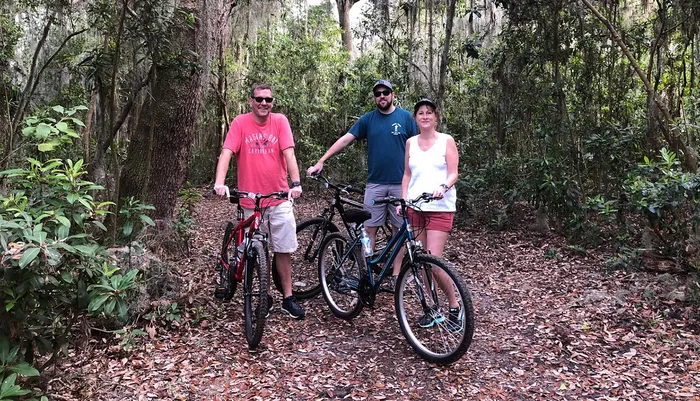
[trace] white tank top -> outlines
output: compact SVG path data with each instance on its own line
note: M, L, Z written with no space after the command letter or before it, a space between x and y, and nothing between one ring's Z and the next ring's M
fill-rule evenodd
M410 142L408 164L411 174L411 179L408 186L407 194L407 198L413 199L425 192L432 193L438 188L440 184L446 183L448 172L447 168L446 155L447 141L450 136L442 133L437 133L437 139L431 148L426 151L421 150L418 144L418 136L411 137L408 141ZM456 211L456 190L454 184L445 194L442 199L423 203L419 206L421 210L426 211L452 212Z

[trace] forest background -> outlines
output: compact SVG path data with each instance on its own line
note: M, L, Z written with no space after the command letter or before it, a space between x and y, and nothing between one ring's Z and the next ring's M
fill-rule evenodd
M0 240L3 250L0 278L0 400L30 394L20 383L50 366L66 348L74 328L85 319L85 310L108 325L148 313L172 317L162 308L142 305L139 313L130 298L139 281L151 283L146 291L160 296L167 287L157 271L140 272L107 259L109 247L125 243L128 266L148 226L157 226L158 245L169 253L186 252L192 233L191 209L201 196L193 187L212 184L216 159L231 118L248 110L247 97L251 83L265 81L274 86L276 111L287 114L295 135L297 159L304 171L361 115L374 107L370 87L379 78L389 79L396 89L399 106L407 108L424 95L434 98L442 111L441 129L456 138L460 156L459 216L475 218L497 230L506 229L523 210L536 216L535 230L564 234L575 251L604 246L614 251L609 267L627 269L669 268L694 279L686 299L698 300L698 141L700 42L700 1L400 0L273 1L131 0L4 0L0 8L0 145ZM339 180L361 184L365 181L363 144L357 144L325 165L329 175Z

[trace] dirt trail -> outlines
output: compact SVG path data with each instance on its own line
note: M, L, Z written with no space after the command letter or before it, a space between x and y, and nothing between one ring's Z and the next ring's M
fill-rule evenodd
M700 367L697 308L677 301L658 298L667 290L668 276L618 272L603 274L601 255L578 256L567 252L566 242L554 236L535 236L524 230L497 232L484 228L459 227L451 238L444 256L456 265L472 291L477 325L471 348L460 361L446 368L427 363L414 354L398 328L390 295L380 295L375 310L366 309L351 323L332 317L321 296L303 303L308 318L297 322L274 310L269 318L260 351L248 352L242 332L242 310L239 296L233 303L219 303L212 298L213 261L224 228L220 217L234 212L233 206L216 199L204 199L198 206L196 217L198 226L191 257L174 265L186 284L189 301L180 329L159 328L154 338L142 341L128 353L122 352L112 338L91 341L86 348L76 350L55 369L48 391L63 400L309 400L317 399L430 400L698 400L700 396ZM301 201L296 207L298 217L309 216L322 207Z

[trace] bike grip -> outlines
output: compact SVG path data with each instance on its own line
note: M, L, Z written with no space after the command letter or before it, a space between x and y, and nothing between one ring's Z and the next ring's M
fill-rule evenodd
M378 199L372 200L372 204L374 205L381 204L386 204L390 202L391 200L391 198L380 198L382 199Z
M364 194L364 191L351 186L349 186L345 189L349 192L353 192L360 195Z

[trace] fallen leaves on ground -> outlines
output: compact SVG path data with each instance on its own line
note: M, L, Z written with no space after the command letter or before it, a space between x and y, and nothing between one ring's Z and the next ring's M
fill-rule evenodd
M275 307L267 323L260 348L249 352L242 331L242 304L239 292L231 303L213 300L214 265L227 216L234 216L235 207L217 199L205 198L197 208L197 234L190 257L172 264L186 284L186 316L177 328L151 330L132 351L124 352L113 338L91 339L50 371L47 393L63 400L472 400L700 400L700 368L697 306L661 296L665 279L657 274L606 271L603 267L604 254L591 252L586 257L567 253L565 240L553 235L535 235L526 229L498 232L485 227L461 226L450 237L445 255L465 278L473 296L477 327L471 347L459 362L443 367L425 362L413 352L401 333L393 313L393 297L381 294L374 309L366 309L350 323L333 317L321 296L303 302L307 319L295 322L279 312L281 294L275 293ZM321 211L323 204L301 201L295 207L297 217L309 217Z

